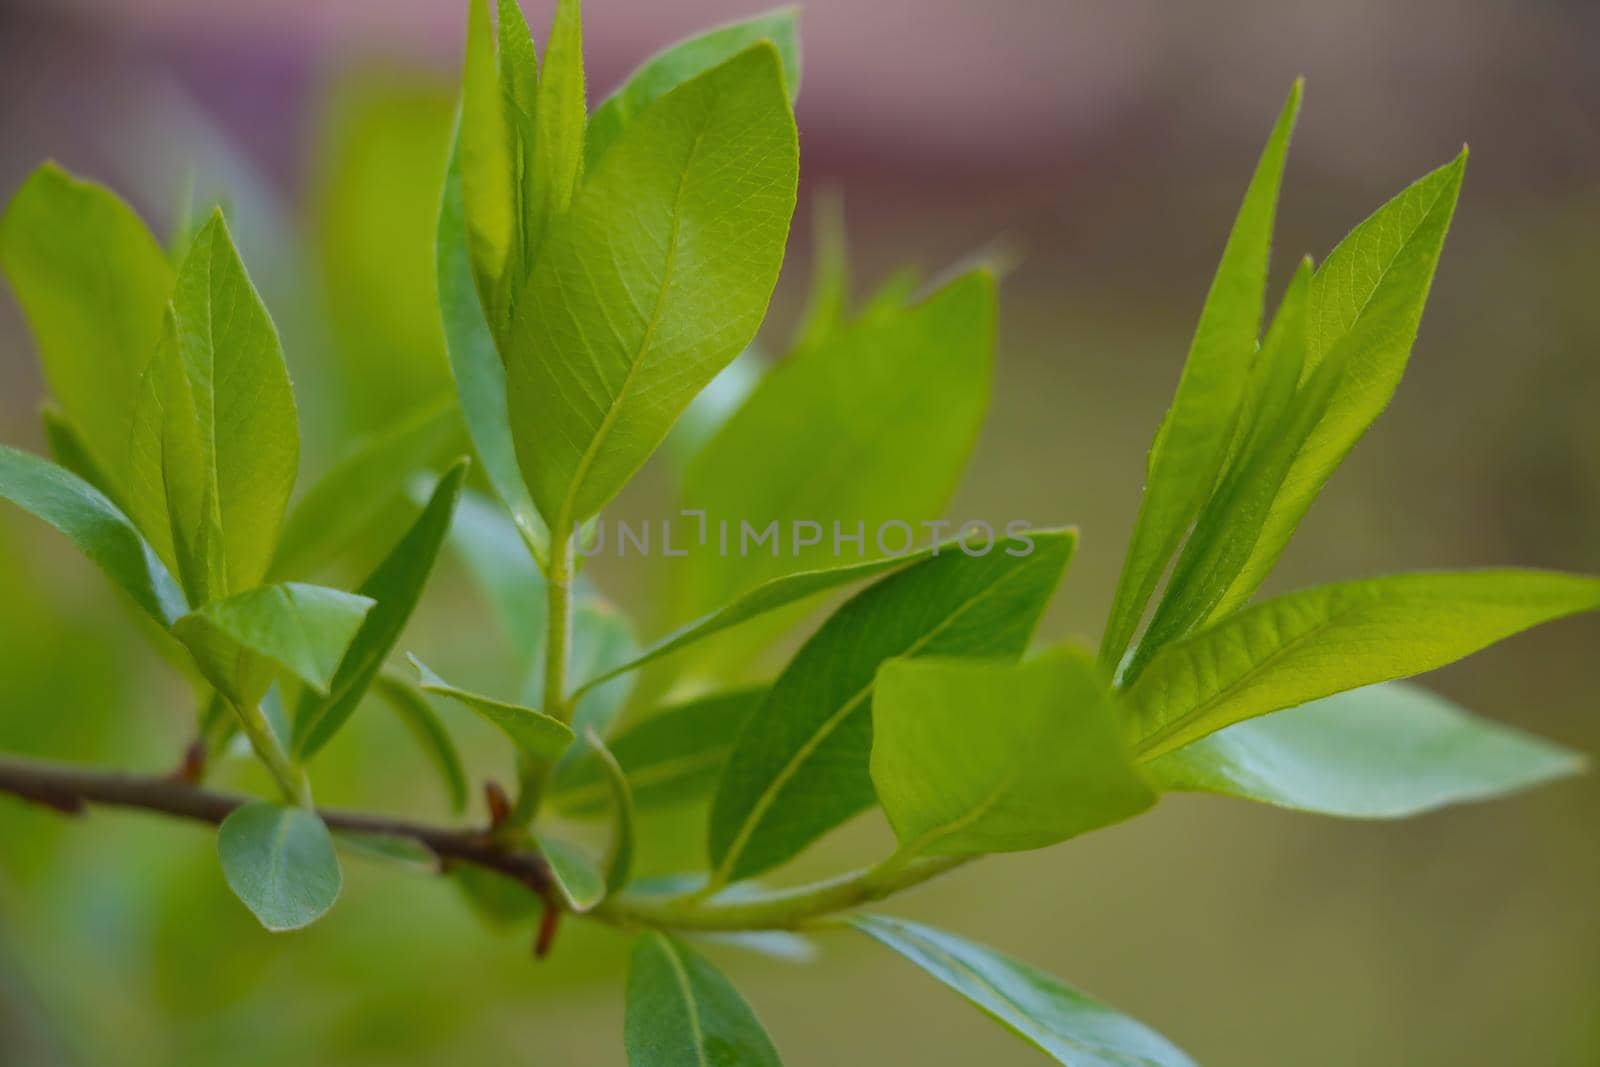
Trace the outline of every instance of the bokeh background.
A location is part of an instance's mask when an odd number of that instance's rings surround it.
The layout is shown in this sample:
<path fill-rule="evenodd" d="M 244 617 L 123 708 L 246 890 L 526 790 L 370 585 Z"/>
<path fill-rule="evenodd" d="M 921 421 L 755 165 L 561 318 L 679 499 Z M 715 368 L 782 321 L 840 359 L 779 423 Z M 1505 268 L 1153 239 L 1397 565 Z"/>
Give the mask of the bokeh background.
<path fill-rule="evenodd" d="M 1082 524 L 1085 544 L 1043 634 L 1097 638 L 1138 496 L 1145 447 L 1170 395 L 1206 284 L 1256 153 L 1293 76 L 1309 77 L 1279 224 L 1276 291 L 1302 250 L 1321 255 L 1379 202 L 1471 142 L 1469 175 L 1409 374 L 1394 403 L 1321 498 L 1273 581 L 1279 587 L 1414 567 L 1515 563 L 1600 572 L 1600 6 L 1583 0 L 1388 0 L 1097 4 L 1063 0 L 811 0 L 804 17 L 801 214 L 766 336 L 783 338 L 804 297 L 813 193 L 841 190 L 863 288 L 906 261 L 934 269 L 1001 240 L 1022 255 L 1005 284 L 994 412 L 951 514 Z M 1014 953 L 1154 1024 L 1205 1063 L 1260 1067 L 1600 1065 L 1600 782 L 1594 775 L 1523 797 L 1392 824 L 1341 823 L 1205 797 L 1172 797 L 1145 819 L 1046 852 L 991 860 L 897 902 L 900 909 Z M 190 176 L 200 200 L 221 199 L 284 336 L 307 435 L 302 486 L 358 437 L 449 386 L 431 294 L 430 240 L 464 20 L 459 0 L 6 0 L 0 7 L 0 198 L 45 156 L 114 185 L 165 233 Z M 569 926 L 550 961 L 530 961 L 526 928 L 485 923 L 446 882 L 348 861 L 345 898 L 324 923 L 291 938 L 266 936 L 224 889 L 207 830 L 124 813 L 70 821 L 0 798 L 0 1063 L 26 1065 L 621 1064 L 621 939 Z M 191 698 L 99 577 L 64 541 L 12 509 L 0 515 L 0 750 L 158 770 L 173 762 L 193 728 Z M 804 966 L 715 949 L 793 1064 L 1035 1064 L 1043 1059 L 896 959 L 839 934 Z M 1558 623 L 1436 674 L 1428 683 L 1477 710 L 1593 753 L 1600 750 L 1600 620 Z M 324 798 L 439 813 L 444 800 L 392 719 L 360 714 L 318 768 Z M 592 101 L 656 47 L 707 24 L 759 10 L 743 0 L 591 0 L 586 16 Z M 446 564 L 405 641 L 484 686 L 496 684 L 494 623 L 458 567 Z M 39 448 L 41 383 L 18 308 L 0 297 L 0 439 Z M 651 579 L 608 559 L 595 577 L 614 599 L 650 615 Z M 617 504 L 621 516 L 659 515 L 672 501 L 656 465 Z M 863 824 L 823 849 L 813 866 L 859 860 L 883 845 L 882 827 Z M 530 2 L 536 32 L 550 4 Z"/>

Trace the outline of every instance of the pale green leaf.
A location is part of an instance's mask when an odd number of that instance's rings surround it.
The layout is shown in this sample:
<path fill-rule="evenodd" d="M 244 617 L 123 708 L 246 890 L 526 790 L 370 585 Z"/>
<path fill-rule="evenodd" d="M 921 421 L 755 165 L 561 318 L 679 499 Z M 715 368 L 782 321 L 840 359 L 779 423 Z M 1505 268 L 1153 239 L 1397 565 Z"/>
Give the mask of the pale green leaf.
<path fill-rule="evenodd" d="M 567 214 L 553 225 L 517 306 L 505 355 L 511 423 L 521 469 L 542 515 L 565 534 L 599 510 L 640 467 L 696 393 L 747 345 L 761 322 L 780 264 L 796 187 L 796 135 L 774 48 L 762 43 L 668 93 L 642 112 L 588 177 Z"/>
<path fill-rule="evenodd" d="M 464 242 L 475 283 L 486 307 L 493 308 L 517 230 L 517 202 L 515 159 L 496 54 L 495 37 L 486 0 L 470 0 L 463 68 L 459 133 L 452 169 L 459 169 Z"/>
<path fill-rule="evenodd" d="M 698 615 L 787 572 L 837 565 L 842 559 L 882 557 L 924 531 L 923 523 L 940 515 L 959 482 L 988 408 L 993 367 L 996 293 L 993 277 L 979 271 L 963 275 L 914 306 L 836 332 L 778 364 L 700 454 L 685 475 L 684 505 L 707 513 L 707 537 L 679 567 L 688 590 L 678 599 L 685 612 Z M 742 522 L 759 532 L 775 521 L 781 545 L 776 553 L 744 545 Z M 817 523 L 812 545 L 797 544 L 795 523 Z M 742 549 L 721 551 L 720 523 L 728 523 L 728 543 Z M 832 515 L 836 528 L 820 525 Z"/>
<path fill-rule="evenodd" d="M 550 225 L 570 207 L 582 171 L 587 113 L 582 47 L 583 43 L 580 0 L 557 0 L 539 77 L 536 100 L 534 150 L 531 161 L 524 162 L 532 171 L 531 200 L 523 206 L 529 266 L 536 260 Z"/>
<path fill-rule="evenodd" d="M 591 909 L 605 897 L 607 886 L 606 877 L 600 866 L 583 851 L 570 843 L 536 830 L 533 835 L 537 846 L 545 859 L 558 889 L 571 909 L 580 913 Z"/>
<path fill-rule="evenodd" d="M 889 661 L 879 670 L 873 700 L 872 782 L 901 844 L 901 855 L 956 855 L 1040 848 L 1135 815 L 1154 804 L 1155 796 L 1133 765 L 1111 697 L 1090 656 L 1068 649 L 1054 649 L 1020 664 L 967 660 L 910 659 Z"/>
<path fill-rule="evenodd" d="M 375 602 L 369 598 L 323 587 L 296 583 L 284 583 L 259 587 L 224 600 L 213 601 L 175 621 L 172 632 L 189 648 L 203 674 L 236 705 L 254 705 L 265 693 L 278 666 L 317 689 L 326 693 L 346 650 Z"/>
<path fill-rule="evenodd" d="M 357 592 L 375 602 L 343 656 L 326 694 L 306 691 L 295 714 L 292 752 L 299 760 L 308 760 L 334 736 L 356 709 L 404 629 L 419 599 L 447 533 L 468 465 L 463 460 L 441 477 L 422 513 Z"/>
<path fill-rule="evenodd" d="M 1069 987 L 1053 977 L 1008 956 L 923 925 L 885 916 L 861 915 L 849 920 L 856 929 L 901 955 L 1064 1067 L 1194 1067 L 1192 1059 L 1148 1027 Z"/>
<path fill-rule="evenodd" d="M 183 593 L 150 544 L 105 495 L 78 476 L 43 459 L 5 445 L 0 445 L 0 496 L 57 528 L 77 545 L 81 551 L 126 592 L 139 607 L 166 629 L 188 610 Z"/>
<path fill-rule="evenodd" d="M 1237 613 L 1159 651 L 1125 695 L 1138 752 L 1144 759 L 1160 756 L 1243 720 L 1365 685 L 1415 675 L 1443 666 L 1504 638 L 1546 621 L 1600 608 L 1600 579 L 1542 571 L 1510 569 L 1406 574 L 1322 586 L 1268 600 Z"/>
<path fill-rule="evenodd" d="M 981 556 L 948 550 L 873 584 L 843 605 L 797 653 L 746 726 L 729 759 L 713 803 L 708 850 L 716 869 L 713 882 L 725 884 L 761 873 L 793 857 L 821 835 L 876 802 L 870 771 L 873 683 L 879 667 L 890 658 L 919 656 L 1016 658 L 1025 650 L 1037 621 L 1060 580 L 1077 542 L 1074 531 L 1033 531 L 1029 542 L 1001 540 L 985 546 Z"/>
<path fill-rule="evenodd" d="M 1340 243 L 1317 270 L 1309 293 L 1305 376 L 1324 371 L 1332 378 L 1323 410 L 1295 456 L 1252 553 L 1215 612 L 1218 617 L 1246 602 L 1266 577 L 1321 488 L 1389 402 L 1403 374 L 1460 189 L 1467 158 L 1465 148 L 1456 160 L 1419 180 L 1367 219 Z"/>
<path fill-rule="evenodd" d="M 805 307 L 791 342 L 791 350 L 798 351 L 811 347 L 844 327 L 849 319 L 850 287 L 850 269 L 842 198 L 836 191 L 817 196 L 813 203 L 813 242 L 810 286 Z"/>
<path fill-rule="evenodd" d="M 624 1031 L 629 1067 L 781 1067 L 780 1057 L 749 1005 L 708 961 L 668 935 L 654 932 L 641 936 L 634 948 L 628 976 Z"/>
<path fill-rule="evenodd" d="M 256 801 L 234 810 L 222 823 L 218 835 L 218 849 L 226 882 L 238 898 L 247 906 L 268 931 L 279 932 L 301 928 L 317 920 L 331 908 L 339 894 L 343 881 L 331 835 L 319 817 L 312 810 Z"/>
<path fill-rule="evenodd" d="M 585 732 L 585 742 L 601 768 L 610 792 L 613 823 L 613 837 L 604 867 L 606 892 L 608 896 L 626 887 L 631 875 L 635 846 L 635 808 L 632 790 L 626 774 L 615 756 L 592 729 Z"/>
<path fill-rule="evenodd" d="M 0 260 L 35 336 L 46 382 L 70 422 L 78 429 L 99 470 L 113 474 L 121 469 L 128 447 L 138 380 L 161 331 L 163 310 L 173 290 L 174 273 L 158 241 L 129 207 L 105 187 L 74 178 L 52 162 L 44 164 L 25 181 L 0 219 Z M 120 483 L 110 495 L 122 500 Z"/>
<path fill-rule="evenodd" d="M 406 503 L 413 478 L 459 445 L 460 416 L 452 402 L 428 406 L 354 448 L 306 491 L 290 509 L 270 572 L 277 578 L 305 577 L 346 554 L 353 547 L 393 533 L 383 528 L 398 504 Z"/>
<path fill-rule="evenodd" d="M 1500 796 L 1583 771 L 1586 762 L 1579 753 L 1474 715 L 1421 687 L 1396 682 L 1355 690 L 1236 724 L 1159 758 L 1149 765 L 1150 775 L 1163 789 L 1212 792 L 1315 813 L 1353 818 L 1403 818 L 1452 804 Z"/>
<path fill-rule="evenodd" d="M 542 762 L 559 757 L 575 737 L 571 728 L 554 718 L 536 710 L 463 690 L 445 681 L 415 657 L 408 654 L 408 658 L 419 674 L 419 687 L 427 692 L 450 697 L 500 728 L 529 760 Z"/>
<path fill-rule="evenodd" d="M 761 40 L 772 41 L 780 55 L 791 105 L 797 99 L 800 82 L 800 62 L 798 32 L 798 8 L 785 8 L 750 19 L 721 26 L 668 47 L 641 64 L 618 89 L 597 106 L 589 119 L 585 147 L 585 171 L 593 171 L 602 155 L 614 144 L 625 127 L 653 101 L 686 81 L 714 67 Z"/>
<path fill-rule="evenodd" d="M 706 695 L 659 711 L 620 732 L 607 744 L 629 781 L 636 805 L 645 811 L 679 804 L 706 796 L 715 783 L 742 727 L 764 698 L 765 685 Z M 594 815 L 607 811 L 611 786 L 597 756 L 589 753 L 559 768 L 551 787 L 550 801 L 566 815 Z"/>
<path fill-rule="evenodd" d="M 457 749 L 444 725 L 429 703 L 406 682 L 384 674 L 374 682 L 374 691 L 386 701 L 404 723 L 439 774 L 448 792 L 451 808 L 458 815 L 465 810 L 468 797 L 468 784 L 465 770 Z"/>
<path fill-rule="evenodd" d="M 1101 664 L 1108 670 L 1116 669 L 1136 631 L 1163 571 L 1211 492 L 1227 454 L 1256 345 L 1263 310 L 1273 222 L 1289 141 L 1300 105 L 1302 85 L 1297 81 L 1274 127 L 1241 206 L 1204 306 L 1172 404 L 1157 432 L 1149 456 L 1144 494 L 1124 561 L 1101 649 Z"/>
<path fill-rule="evenodd" d="M 473 276 L 465 226 L 460 138 L 453 145 L 441 199 L 436 242 L 438 298 L 457 395 L 478 458 L 493 490 L 509 512 L 519 533 L 542 566 L 548 555 L 548 532 L 523 482 L 517 461 L 508 414 L 505 370 Z"/>

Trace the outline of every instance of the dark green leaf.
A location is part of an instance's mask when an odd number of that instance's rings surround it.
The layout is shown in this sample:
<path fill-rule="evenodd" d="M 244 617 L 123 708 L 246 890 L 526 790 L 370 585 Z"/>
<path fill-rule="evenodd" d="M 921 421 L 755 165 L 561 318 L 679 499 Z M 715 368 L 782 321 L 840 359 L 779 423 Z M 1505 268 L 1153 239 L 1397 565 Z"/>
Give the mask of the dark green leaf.
<path fill-rule="evenodd" d="M 714 785 L 741 729 L 765 696 L 766 687 L 758 686 L 705 696 L 660 711 L 609 740 L 608 746 L 630 782 L 636 805 L 643 810 L 665 807 L 704 797 Z M 552 785 L 550 800 L 565 814 L 592 815 L 607 811 L 611 785 L 598 757 L 590 752 L 560 768 Z"/>
<path fill-rule="evenodd" d="M 129 521 L 101 492 L 74 474 L 43 459 L 0 444 L 0 496 L 58 528 L 133 599 L 136 604 L 165 628 L 171 626 L 188 610 L 182 592 L 153 549 Z"/>
<path fill-rule="evenodd" d="M 342 878 L 332 838 L 320 818 L 309 810 L 256 801 L 235 810 L 223 821 L 218 834 L 218 848 L 226 880 L 231 889 L 269 931 L 277 932 L 301 928 L 317 920 L 331 908 L 340 893 Z"/>
<path fill-rule="evenodd" d="M 1600 579 L 1530 569 L 1405 574 L 1318 587 L 1262 602 L 1160 650 L 1125 695 L 1140 756 L 1153 759 L 1243 720 L 1362 686 L 1430 671 L 1542 622 L 1600 608 Z"/>
<path fill-rule="evenodd" d="M 922 925 L 884 916 L 862 915 L 850 919 L 852 926 L 904 957 L 1065 1067 L 1194 1067 L 1192 1059 L 1146 1026 L 1064 985 L 1055 978 L 1007 956 Z"/>
<path fill-rule="evenodd" d="M 643 935 L 635 945 L 628 977 L 625 1037 L 629 1067 L 779 1067 L 782 1061 L 750 1007 L 710 963 L 678 941 L 658 932 Z"/>
<path fill-rule="evenodd" d="M 440 479 L 422 514 L 357 591 L 376 602 L 343 656 L 326 695 L 308 691 L 301 700 L 295 716 L 293 752 L 303 762 L 320 750 L 352 715 L 404 629 L 422 593 L 450 524 L 467 468 L 466 461 L 459 462 Z"/>
<path fill-rule="evenodd" d="M 609 501 L 652 452 L 696 393 L 749 343 L 764 313 L 782 257 L 796 180 L 796 137 L 775 50 L 761 43 L 659 98 L 630 125 L 589 176 L 566 214 L 553 225 L 516 306 L 505 357 L 511 423 L 521 469 L 540 512 L 565 535 Z"/>
<path fill-rule="evenodd" d="M 1101 664 L 1114 671 L 1132 639 L 1163 571 L 1209 496 L 1227 455 L 1260 328 L 1275 210 L 1289 142 L 1300 104 L 1302 85 L 1297 81 L 1272 131 L 1231 232 L 1207 299 L 1171 406 L 1156 435 L 1150 452 L 1144 494 L 1126 555 L 1101 650 Z"/>
<path fill-rule="evenodd" d="M 799 46 L 797 28 L 798 8 L 788 8 L 713 29 L 673 45 L 642 63 L 622 86 L 605 99 L 589 118 L 585 147 L 585 170 L 592 172 L 600 159 L 634 118 L 656 99 L 694 77 L 722 63 L 760 40 L 772 41 L 780 55 L 791 105 L 797 98 L 800 84 Z"/>
<path fill-rule="evenodd" d="M 1388 683 L 1337 695 L 1234 725 L 1159 758 L 1148 767 L 1152 778 L 1165 789 L 1213 792 L 1310 812 L 1354 818 L 1399 818 L 1466 801 L 1491 798 L 1580 772 L 1586 763 L 1581 754 L 1469 713 L 1425 689 L 1403 683 Z"/>
<path fill-rule="evenodd" d="M 1110 695 L 1091 657 L 1068 649 L 1055 649 L 1020 664 L 964 660 L 908 659 L 887 661 L 879 671 L 873 698 L 872 782 L 901 844 L 901 856 L 954 855 L 1040 848 L 1135 815 L 1154 803 L 1155 796 L 1132 763 Z"/>
<path fill-rule="evenodd" d="M 799 651 L 745 727 L 729 759 L 712 808 L 709 845 L 717 885 L 760 874 L 796 855 L 815 839 L 876 801 L 869 768 L 872 739 L 872 689 L 877 670 L 889 658 L 919 656 L 1015 658 L 1025 650 L 1037 621 L 1060 580 L 1077 541 L 1074 531 L 1033 531 L 1028 541 L 1004 539 L 984 546 L 982 556 L 949 550 L 875 583 L 842 606 Z"/>

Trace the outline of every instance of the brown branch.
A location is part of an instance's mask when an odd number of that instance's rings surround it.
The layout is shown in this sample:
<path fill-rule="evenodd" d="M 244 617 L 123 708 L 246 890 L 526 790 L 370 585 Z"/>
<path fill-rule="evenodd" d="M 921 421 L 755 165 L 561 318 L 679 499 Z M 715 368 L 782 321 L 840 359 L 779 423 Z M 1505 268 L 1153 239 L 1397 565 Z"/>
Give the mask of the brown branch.
<path fill-rule="evenodd" d="M 219 825 L 232 811 L 256 798 L 208 790 L 171 776 L 135 775 L 0 755 L 0 793 L 9 793 L 68 814 L 79 814 L 88 805 L 137 809 Z M 550 901 L 556 897 L 547 864 L 537 852 L 505 845 L 486 832 L 432 826 L 381 815 L 333 810 L 319 810 L 319 814 L 330 829 L 393 836 L 415 840 L 441 860 L 471 864 L 493 870 L 520 882 Z"/>

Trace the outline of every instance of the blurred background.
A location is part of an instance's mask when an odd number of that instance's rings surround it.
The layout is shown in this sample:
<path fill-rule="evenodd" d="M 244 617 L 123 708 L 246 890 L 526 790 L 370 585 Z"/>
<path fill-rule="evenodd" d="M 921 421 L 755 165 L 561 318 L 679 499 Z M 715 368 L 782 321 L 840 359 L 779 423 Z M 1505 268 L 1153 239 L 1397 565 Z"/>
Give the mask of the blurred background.
<path fill-rule="evenodd" d="M 1272 303 L 1302 250 L 1320 257 L 1381 201 L 1471 142 L 1469 174 L 1410 370 L 1395 402 L 1321 497 L 1273 581 L 1278 588 L 1407 568 L 1511 563 L 1600 572 L 1600 4 L 1579 0 L 1385 0 L 1102 4 L 1029 0 L 811 0 L 805 11 L 801 213 L 765 335 L 778 351 L 805 294 L 814 193 L 841 190 L 862 292 L 908 261 L 934 270 L 1001 239 L 1023 256 L 1004 284 L 994 411 L 951 515 L 1082 524 L 1085 543 L 1042 636 L 1097 638 L 1137 503 L 1147 442 L 1170 397 L 1203 294 L 1257 152 L 1294 75 L 1309 78 L 1280 213 Z M 1600 779 L 1593 775 L 1519 798 L 1398 823 L 1338 823 L 1209 797 L 1173 796 L 1142 820 L 1041 853 L 993 859 L 896 902 L 899 909 L 1018 955 L 1151 1023 L 1208 1065 L 1600 1065 Z M 459 0 L 5 0 L 0 5 L 0 199 L 46 156 L 117 188 L 165 235 L 184 192 L 222 202 L 285 341 L 306 434 L 302 487 L 362 436 L 450 388 L 432 293 L 431 241 L 464 22 Z M 293 937 L 268 937 L 224 888 L 208 830 L 125 813 L 71 821 L 0 798 L 0 1064 L 620 1064 L 622 939 L 570 923 L 548 962 L 529 959 L 527 921 L 488 922 L 446 881 L 348 861 L 345 899 L 322 924 Z M 10 508 L 0 515 L 0 750 L 158 771 L 174 763 L 193 729 L 192 698 L 95 571 L 55 534 Z M 760 1011 L 790 1064 L 1035 1064 L 1043 1058 L 875 946 L 837 935 L 811 964 L 772 963 L 731 949 L 710 949 Z M 1428 684 L 1483 713 L 1592 753 L 1600 751 L 1600 619 L 1553 624 L 1430 677 Z M 362 713 L 318 763 L 319 797 L 444 816 L 443 794 L 393 718 Z M 760 9 L 741 0 L 591 1 L 585 15 L 592 104 L 641 58 L 683 34 Z M 507 647 L 461 566 L 445 564 L 404 643 L 487 689 Z M 0 296 L 0 440 L 39 449 L 42 386 L 19 308 Z M 604 558 L 595 581 L 649 630 L 655 577 Z M 655 463 L 615 506 L 623 518 L 670 511 L 671 475 Z M 885 840 L 877 824 L 854 826 L 806 863 L 814 870 L 870 857 Z M 536 38 L 551 5 L 531 0 Z M 451 719 L 475 754 L 473 723 Z"/>

